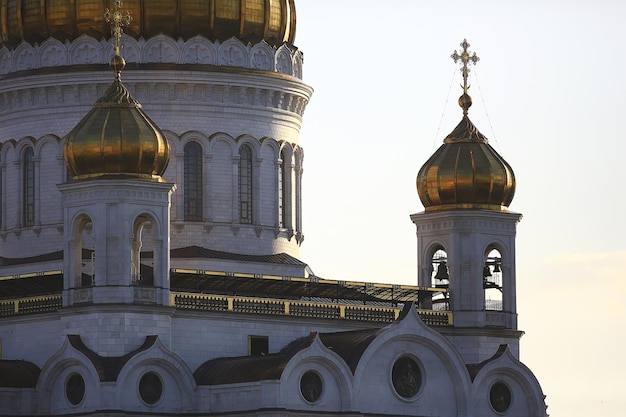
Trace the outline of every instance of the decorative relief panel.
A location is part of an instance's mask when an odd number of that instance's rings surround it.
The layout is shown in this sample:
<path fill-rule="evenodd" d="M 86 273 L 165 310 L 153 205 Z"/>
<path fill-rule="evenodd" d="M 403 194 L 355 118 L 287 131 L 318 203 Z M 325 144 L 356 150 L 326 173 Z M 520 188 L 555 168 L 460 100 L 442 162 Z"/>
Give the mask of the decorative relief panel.
<path fill-rule="evenodd" d="M 182 48 L 182 59 L 184 63 L 200 64 L 217 65 L 217 54 L 215 50 L 208 40 L 198 37 L 196 37 L 186 41 Z"/>
<path fill-rule="evenodd" d="M 90 36 L 83 35 L 71 44 L 69 52 L 69 62 L 73 62 L 75 64 L 94 64 L 104 62 L 103 49 L 103 45 Z"/>
<path fill-rule="evenodd" d="M 54 67 L 67 65 L 68 59 L 67 48 L 59 41 L 55 39 L 49 39 L 40 46 L 38 55 L 40 59 L 40 67 Z"/>
<path fill-rule="evenodd" d="M 278 72 L 302 78 L 302 52 L 284 44 L 276 49 L 265 42 L 254 45 L 247 45 L 234 37 L 222 43 L 218 41 L 212 42 L 198 35 L 186 41 L 173 39 L 161 34 L 147 40 L 134 38 L 124 35 L 122 41 L 122 55 L 128 63 L 166 63 L 199 64 L 230 66 Z M 108 64 L 113 52 L 112 41 L 98 40 L 84 35 L 72 42 L 64 44 L 52 38 L 39 45 L 33 46 L 24 42 L 14 49 L 0 48 L 0 75 L 16 71 L 48 67 L 83 64 Z"/>

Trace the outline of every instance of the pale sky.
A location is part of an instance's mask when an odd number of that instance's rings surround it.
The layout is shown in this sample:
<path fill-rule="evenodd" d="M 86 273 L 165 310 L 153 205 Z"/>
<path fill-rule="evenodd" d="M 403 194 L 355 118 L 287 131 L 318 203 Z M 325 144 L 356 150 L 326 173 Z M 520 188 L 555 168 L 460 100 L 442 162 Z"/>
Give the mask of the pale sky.
<path fill-rule="evenodd" d="M 518 190 L 509 209 L 524 214 L 517 233 L 517 266 L 519 327 L 526 332 L 521 341 L 521 360 L 534 372 L 542 386 L 551 416 L 586 417 L 590 416 L 621 417 L 626 413 L 626 360 L 621 348 L 626 341 L 626 218 L 625 214 L 626 130 L 623 125 L 626 114 L 626 2 L 620 0 L 542 1 L 297 0 L 297 45 L 305 54 L 304 80 L 316 90 L 305 113 L 301 141 L 305 151 L 304 180 L 304 240 L 300 256 L 320 277 L 416 285 L 417 269 L 415 229 L 408 215 L 424 210 L 416 193 L 415 178 L 419 169 L 463 116 L 458 105 L 460 73 L 450 57 L 465 37 L 481 60 L 472 71 L 470 94 L 475 102 L 468 115 L 494 148 L 514 167 Z"/>

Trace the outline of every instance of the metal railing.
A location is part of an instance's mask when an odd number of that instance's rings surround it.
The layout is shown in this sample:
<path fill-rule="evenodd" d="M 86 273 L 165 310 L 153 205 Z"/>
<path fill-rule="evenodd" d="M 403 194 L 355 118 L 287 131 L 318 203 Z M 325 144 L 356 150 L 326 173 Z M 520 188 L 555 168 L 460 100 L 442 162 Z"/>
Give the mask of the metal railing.
<path fill-rule="evenodd" d="M 206 311 L 216 311 L 242 313 L 277 315 L 284 315 L 296 317 L 316 318 L 339 319 L 387 323 L 396 319 L 401 311 L 401 307 L 388 307 L 326 303 L 272 299 L 249 297 L 229 296 L 176 292 L 171 292 L 171 305 L 179 309 Z M 425 324 L 433 326 L 453 326 L 453 312 L 445 311 L 422 310 L 418 308 L 418 313 Z"/>
<path fill-rule="evenodd" d="M 62 295 L 58 294 L 59 295 L 50 295 L 34 297 L 6 300 L 0 301 L 0 317 L 7 316 L 21 315 L 56 311 L 62 307 Z"/>

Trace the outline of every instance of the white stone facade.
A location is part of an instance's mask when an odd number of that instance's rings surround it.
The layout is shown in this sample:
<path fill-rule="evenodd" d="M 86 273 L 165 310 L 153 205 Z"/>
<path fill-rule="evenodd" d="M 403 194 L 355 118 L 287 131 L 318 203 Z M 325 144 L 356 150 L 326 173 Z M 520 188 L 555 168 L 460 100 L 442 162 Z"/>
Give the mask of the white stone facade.
<path fill-rule="evenodd" d="M 0 406 L 16 415 L 88 413 L 92 415 L 109 415 L 98 410 L 115 409 L 121 417 L 133 412 L 174 414 L 215 413 L 240 413 L 235 415 L 259 415 L 258 410 L 266 408 L 271 415 L 289 416 L 307 414 L 394 416 L 422 415 L 443 416 L 500 416 L 490 404 L 489 387 L 496 382 L 503 383 L 510 389 L 513 401 L 506 415 L 545 416 L 542 391 L 532 373 L 505 348 L 469 374 L 461 355 L 445 337 L 423 324 L 413 309 L 402 320 L 383 328 L 358 357 L 358 364 L 348 364 L 342 356 L 316 336 L 310 346 L 301 350 L 288 360 L 280 378 L 224 385 L 198 385 L 192 374 L 204 356 L 245 355 L 247 335 L 268 332 L 276 347 L 307 334 L 310 328 L 341 330 L 337 323 L 303 321 L 279 324 L 277 320 L 258 317 L 252 322 L 244 317 L 232 321 L 230 317 L 216 315 L 210 321 L 157 309 L 150 315 L 137 309 L 123 313 L 100 308 L 100 313 L 92 313 L 87 309 L 58 317 L 58 324 L 49 321 L 39 329 L 50 333 L 49 342 L 37 361 L 42 367 L 37 388 L 17 390 L 0 389 Z M 90 357 L 70 343 L 66 335 L 80 334 L 87 348 L 103 356 L 121 356 L 131 351 L 136 352 L 124 361 L 113 381 L 106 381 Z M 409 397 L 399 395 L 392 379 L 393 364 L 403 357 L 410 357 L 419 367 L 420 383 L 416 393 Z M 156 404 L 149 404 L 142 400 L 139 390 L 141 376 L 151 372 L 157 374 L 163 385 L 163 392 Z M 301 379 L 308 372 L 318 373 L 322 382 L 319 399 L 308 402 L 301 391 Z M 66 395 L 67 379 L 74 373 L 79 373 L 85 380 L 85 397 L 76 405 L 71 404 Z M 159 336 L 147 348 L 137 351 L 151 334 Z M 19 334 L 26 323 L 13 329 Z M 49 328 L 65 329 L 55 334 Z M 98 332 L 89 332 L 97 326 Z"/>

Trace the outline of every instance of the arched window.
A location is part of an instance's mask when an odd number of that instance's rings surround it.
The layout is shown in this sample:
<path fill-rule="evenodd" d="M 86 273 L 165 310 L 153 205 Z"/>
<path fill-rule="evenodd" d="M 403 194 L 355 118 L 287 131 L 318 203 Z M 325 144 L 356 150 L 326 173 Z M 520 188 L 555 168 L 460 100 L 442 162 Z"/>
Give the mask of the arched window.
<path fill-rule="evenodd" d="M 248 224 L 252 224 L 253 221 L 252 216 L 252 203 L 253 199 L 252 190 L 252 152 L 248 145 L 242 145 L 239 151 L 239 193 L 239 217 L 240 223 Z"/>
<path fill-rule="evenodd" d="M 202 170 L 202 147 L 196 142 L 188 142 L 184 148 L 184 220 L 189 221 L 202 221 L 203 194 L 202 179 L 203 175 Z"/>
<path fill-rule="evenodd" d="M 483 269 L 483 283 L 485 303 L 485 310 L 499 311 L 503 311 L 503 302 L 502 293 L 503 289 L 502 282 L 502 258 L 500 252 L 496 249 L 492 249 L 488 251 Z"/>
<path fill-rule="evenodd" d="M 23 226 L 33 226 L 35 222 L 35 171 L 34 154 L 32 148 L 28 148 L 24 151 L 23 162 Z"/>
<path fill-rule="evenodd" d="M 287 215 L 289 194 L 288 192 L 289 182 L 287 176 L 289 174 L 287 156 L 284 149 L 281 153 L 281 161 L 279 165 L 278 178 L 278 209 L 279 227 L 284 228 L 288 220 Z"/>

